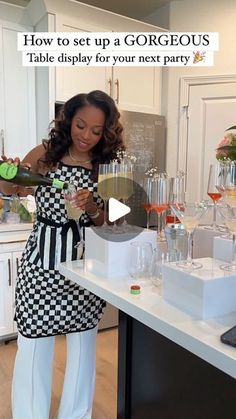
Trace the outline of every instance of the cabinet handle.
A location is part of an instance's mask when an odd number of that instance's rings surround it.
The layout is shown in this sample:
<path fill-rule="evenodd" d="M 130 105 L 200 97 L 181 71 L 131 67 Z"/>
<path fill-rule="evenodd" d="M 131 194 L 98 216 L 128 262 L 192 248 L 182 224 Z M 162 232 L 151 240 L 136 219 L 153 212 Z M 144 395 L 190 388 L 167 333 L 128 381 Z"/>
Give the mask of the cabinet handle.
<path fill-rule="evenodd" d="M 17 277 L 19 273 L 19 259 L 17 256 L 16 261 L 16 265 Z"/>
<path fill-rule="evenodd" d="M 117 79 L 115 80 L 115 84 L 117 87 L 117 93 L 115 101 L 118 105 L 119 103 L 119 80 Z"/>
<path fill-rule="evenodd" d="M 10 287 L 12 283 L 11 272 L 11 261 L 8 257 L 8 275 L 9 273 L 8 279 L 8 283 Z"/>
<path fill-rule="evenodd" d="M 1 155 L 5 155 L 4 139 L 4 131 L 2 128 L 0 132 L 1 142 Z"/>
<path fill-rule="evenodd" d="M 112 96 L 112 79 L 110 78 L 108 79 L 109 91 L 109 95 Z"/>

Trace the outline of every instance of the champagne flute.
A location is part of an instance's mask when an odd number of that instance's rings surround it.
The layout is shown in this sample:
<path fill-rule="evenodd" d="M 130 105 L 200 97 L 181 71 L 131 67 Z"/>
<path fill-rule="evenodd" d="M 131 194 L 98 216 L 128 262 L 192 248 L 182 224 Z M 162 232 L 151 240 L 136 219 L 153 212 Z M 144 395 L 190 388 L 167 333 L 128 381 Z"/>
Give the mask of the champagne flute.
<path fill-rule="evenodd" d="M 161 173 L 153 178 L 152 186 L 151 191 L 151 209 L 155 211 L 157 214 L 157 240 L 159 241 L 163 241 L 166 239 L 162 235 L 161 218 L 162 214 L 166 211 L 168 207 L 169 193 L 169 178 L 166 177 L 166 175 Z"/>
<path fill-rule="evenodd" d="M 221 168 L 220 164 L 212 164 L 210 165 L 208 182 L 207 188 L 207 192 L 208 196 L 212 199 L 213 203 L 213 222 L 211 226 L 207 227 L 209 230 L 209 228 L 215 230 L 219 228 L 216 222 L 217 206 L 217 202 L 222 198 L 222 194 L 219 189 L 221 185 Z"/>
<path fill-rule="evenodd" d="M 232 161 L 228 162 L 222 162 L 220 165 L 221 169 L 220 176 L 220 184 L 217 188 L 220 193 L 222 193 L 223 201 L 228 205 L 232 207 L 236 207 L 236 162 Z"/>
<path fill-rule="evenodd" d="M 110 197 L 112 196 L 114 199 L 121 200 L 122 196 L 121 183 L 121 166 L 119 162 L 115 161 L 114 161 L 110 163 L 110 172 L 111 176 L 108 181 L 110 185 L 109 190 L 111 194 Z M 117 233 L 122 231 L 121 230 L 116 223 L 116 221 L 115 220 L 112 229 L 113 233 Z"/>
<path fill-rule="evenodd" d="M 108 227 L 107 220 L 107 204 L 109 199 L 112 195 L 112 184 L 111 179 L 112 175 L 111 170 L 111 165 L 106 163 L 107 164 L 99 164 L 98 179 L 98 193 L 102 198 L 104 202 L 104 221 L 102 226 L 100 227 L 104 229 Z"/>
<path fill-rule="evenodd" d="M 68 219 L 73 220 L 76 222 L 80 237 L 80 241 L 77 243 L 75 247 L 79 248 L 80 246 L 84 247 L 84 240 L 83 240 L 79 221 L 81 216 L 84 212 L 80 207 L 74 207 L 72 203 L 73 199 L 75 196 L 78 190 L 74 184 L 68 184 L 67 190 L 66 188 L 64 192 L 65 205 Z"/>
<path fill-rule="evenodd" d="M 187 232 L 188 240 L 188 249 L 187 260 L 181 261 L 176 264 L 185 269 L 198 269 L 202 267 L 200 263 L 193 261 L 192 256 L 192 246 L 193 234 L 195 229 L 199 223 L 199 221 L 202 216 L 207 210 L 207 206 L 203 203 L 184 203 L 180 205 L 176 204 L 171 205 L 171 208 L 176 216 L 177 216 L 183 225 Z"/>
<path fill-rule="evenodd" d="M 231 264 L 223 264 L 219 267 L 223 270 L 235 272 L 236 270 L 236 208 L 234 207 L 230 207 L 229 205 L 225 205 L 225 206 L 220 208 L 220 212 L 225 221 L 225 223 L 229 230 L 232 234 L 232 259 Z"/>
<path fill-rule="evenodd" d="M 149 229 L 150 227 L 150 213 L 152 209 L 151 198 L 151 191 L 153 178 L 152 177 L 148 177 L 144 179 L 143 188 L 142 201 L 141 205 L 144 209 L 146 211 L 147 217 L 146 224 L 146 228 Z"/>
<path fill-rule="evenodd" d="M 132 195 L 134 193 L 133 182 L 133 166 L 131 162 L 127 161 L 128 162 L 121 161 L 120 166 L 120 181 L 119 179 L 120 184 L 121 198 L 124 204 L 126 204 L 128 200 Z M 126 216 L 124 216 L 123 223 L 122 222 L 123 231 L 127 231 L 128 227 L 128 222 L 127 224 Z"/>
<path fill-rule="evenodd" d="M 183 172 L 179 172 L 176 177 L 171 177 L 169 181 L 169 202 L 168 202 L 171 213 L 171 214 L 166 217 L 166 219 L 167 223 L 171 223 L 175 224 L 180 222 L 173 212 L 171 210 L 171 205 L 176 204 L 182 205 L 185 201 L 185 191 L 184 178 L 184 174 Z"/>

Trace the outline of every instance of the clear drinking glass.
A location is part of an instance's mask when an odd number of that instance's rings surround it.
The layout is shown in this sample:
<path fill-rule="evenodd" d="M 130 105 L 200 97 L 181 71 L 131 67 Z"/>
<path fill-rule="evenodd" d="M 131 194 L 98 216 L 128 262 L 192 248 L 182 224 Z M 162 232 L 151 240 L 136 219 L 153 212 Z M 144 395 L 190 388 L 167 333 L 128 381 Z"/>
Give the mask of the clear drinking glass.
<path fill-rule="evenodd" d="M 98 179 L 98 193 L 102 198 L 104 202 L 104 221 L 102 227 L 100 227 L 104 229 L 108 227 L 107 220 L 107 204 L 109 199 L 112 195 L 112 188 L 113 186 L 111 180 L 112 175 L 111 170 L 111 165 L 109 164 L 99 164 Z"/>
<path fill-rule="evenodd" d="M 161 174 L 153 178 L 152 186 L 151 191 L 151 207 L 157 214 L 157 241 L 161 241 L 165 240 L 165 236 L 162 235 L 163 228 L 161 228 L 161 215 L 168 209 L 169 203 L 168 205 L 169 199 L 169 178 L 167 178 L 165 174 Z"/>
<path fill-rule="evenodd" d="M 192 246 L 193 234 L 195 229 L 199 223 L 200 219 L 207 210 L 207 206 L 203 202 L 199 203 L 184 203 L 180 205 L 176 204 L 171 205 L 171 209 L 172 209 L 174 213 L 184 226 L 187 232 L 188 240 L 188 249 L 187 260 L 177 262 L 178 266 L 187 269 L 197 269 L 203 267 L 200 263 L 193 261 L 192 256 Z"/>
<path fill-rule="evenodd" d="M 216 230 L 218 229 L 218 226 L 216 222 L 217 208 L 217 202 L 222 198 L 222 194 L 220 191 L 220 187 L 222 183 L 221 174 L 221 165 L 218 163 L 210 165 L 209 174 L 208 180 L 207 191 L 208 196 L 212 199 L 213 203 L 213 222 L 211 226 L 207 227 L 208 228 Z"/>
<path fill-rule="evenodd" d="M 128 200 L 132 195 L 134 193 L 133 180 L 133 165 L 130 161 L 126 161 L 126 162 L 121 161 L 120 166 L 120 178 L 119 183 L 120 181 L 121 198 L 124 204 L 126 204 Z M 127 231 L 128 227 L 128 225 L 125 215 L 124 217 L 122 227 L 123 231 Z"/>
<path fill-rule="evenodd" d="M 149 242 L 144 242 L 136 241 L 130 243 L 130 248 L 128 264 L 128 271 L 133 280 L 134 284 L 145 284 L 149 282 L 150 278 L 150 262 L 152 258 L 152 244 Z"/>
<path fill-rule="evenodd" d="M 169 181 L 169 198 L 168 203 L 170 209 L 170 205 L 176 204 L 180 205 L 184 203 L 185 201 L 185 191 L 184 176 L 183 172 L 175 177 L 171 177 Z M 175 223 L 179 222 L 179 221 L 176 216 L 172 213 L 169 217 L 167 222 L 175 224 Z"/>
<path fill-rule="evenodd" d="M 175 262 L 179 260 L 179 256 L 177 250 L 174 249 L 170 251 L 166 252 L 165 252 L 159 247 L 158 247 L 153 250 L 153 253 L 151 261 L 150 274 L 153 285 L 160 287 L 162 282 L 162 268 L 164 263 L 173 262 Z"/>
<path fill-rule="evenodd" d="M 220 182 L 218 186 L 217 187 L 218 191 L 221 193 L 225 204 L 226 204 L 232 207 L 236 207 L 236 164 L 235 160 L 230 162 L 221 162 L 220 165 Z"/>
<path fill-rule="evenodd" d="M 121 200 L 122 196 L 121 185 L 121 171 L 120 164 L 116 161 L 110 163 L 110 170 L 109 168 L 110 175 L 109 180 L 106 181 L 108 190 L 110 194 L 109 198 L 111 197 L 118 200 L 118 201 Z M 117 224 L 115 220 L 113 224 L 112 231 L 113 233 L 117 233 L 120 229 Z"/>
<path fill-rule="evenodd" d="M 65 205 L 68 219 L 72 219 L 76 221 L 80 236 L 80 242 L 77 243 L 76 247 L 83 246 L 84 244 L 83 235 L 80 226 L 79 220 L 81 216 L 84 212 L 81 208 L 73 206 L 73 200 L 76 195 L 78 190 L 76 186 L 73 184 L 69 184 L 67 189 L 64 192 Z"/>
<path fill-rule="evenodd" d="M 220 207 L 219 211 L 223 218 L 227 227 L 232 234 L 232 259 L 230 264 L 223 264 L 219 267 L 223 270 L 235 272 L 236 270 L 236 208 L 234 207 L 230 207 L 229 205 L 225 205 L 225 206 Z"/>
<path fill-rule="evenodd" d="M 147 216 L 146 227 L 148 230 L 150 227 L 150 213 L 152 209 L 151 198 L 151 194 L 152 184 L 153 178 L 149 177 L 148 177 L 144 179 L 143 184 L 143 194 L 141 201 L 141 205 L 146 212 Z"/>

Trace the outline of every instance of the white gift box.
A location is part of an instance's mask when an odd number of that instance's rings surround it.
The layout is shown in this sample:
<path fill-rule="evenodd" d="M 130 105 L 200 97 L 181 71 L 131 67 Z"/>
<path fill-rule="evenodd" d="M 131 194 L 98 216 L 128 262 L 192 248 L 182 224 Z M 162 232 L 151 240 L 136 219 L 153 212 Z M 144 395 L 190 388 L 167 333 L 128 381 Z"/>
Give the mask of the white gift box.
<path fill-rule="evenodd" d="M 85 248 L 84 265 L 85 270 L 108 278 L 123 277 L 128 275 L 128 268 L 130 256 L 130 243 L 135 241 L 142 242 L 151 242 L 153 249 L 157 246 L 157 232 L 152 230 L 144 229 L 140 229 L 140 233 L 134 237 L 133 232 L 121 233 L 116 234 L 112 232 L 105 234 L 106 240 L 95 232 L 100 227 L 90 227 L 85 229 L 85 238 L 86 244 Z M 114 240 L 121 240 L 119 241 L 112 241 Z"/>
<path fill-rule="evenodd" d="M 236 311 L 236 275 L 231 275 L 219 268 L 223 261 L 218 261 L 212 258 L 201 258 L 195 260 L 201 263 L 204 267 L 189 272 L 179 268 L 174 262 L 165 264 L 162 269 L 163 289 L 162 294 L 164 299 L 182 310 L 187 312 L 197 318 L 204 319 L 220 316 Z"/>
<path fill-rule="evenodd" d="M 233 247 L 232 238 L 216 237 L 214 238 L 213 257 L 216 259 L 222 260 L 223 261 L 230 262 L 232 261 L 232 257 Z"/>

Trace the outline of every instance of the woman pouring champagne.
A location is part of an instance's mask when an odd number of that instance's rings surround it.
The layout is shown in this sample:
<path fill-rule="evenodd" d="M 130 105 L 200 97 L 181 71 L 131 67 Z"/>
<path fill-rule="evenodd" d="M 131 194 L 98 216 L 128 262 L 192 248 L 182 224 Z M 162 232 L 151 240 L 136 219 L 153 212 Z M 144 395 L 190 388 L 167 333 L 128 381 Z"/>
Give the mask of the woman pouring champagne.
<path fill-rule="evenodd" d="M 81 418 L 91 419 L 95 377 L 95 350 L 97 327 L 105 306 L 105 302 L 85 289 L 67 279 L 59 273 L 58 264 L 63 261 L 73 260 L 77 258 L 76 244 L 79 239 L 79 233 L 74 224 L 69 222 L 63 191 L 52 185 L 39 185 L 35 192 L 37 211 L 37 218 L 23 253 L 16 286 L 15 314 L 18 330 L 18 350 L 16 356 L 13 378 L 12 409 L 13 419 L 49 419 L 54 341 L 54 336 L 64 334 L 67 339 L 67 362 L 62 395 L 57 419 Z M 98 225 L 103 224 L 103 203 L 97 192 L 97 175 L 99 163 L 106 163 L 115 158 L 117 150 L 123 148 L 122 127 L 119 121 L 119 114 L 114 102 L 108 95 L 100 91 L 93 91 L 87 94 L 79 94 L 67 101 L 49 134 L 49 138 L 29 152 L 22 162 L 17 159 L 7 159 L 16 163 L 30 165 L 33 171 L 68 184 L 74 184 L 77 190 L 71 202 L 73 206 L 83 211 L 79 221 L 81 226 Z M 15 193 L 22 195 L 29 192 L 24 187 L 7 182 L 0 181 L 0 190 L 9 195 Z"/>

